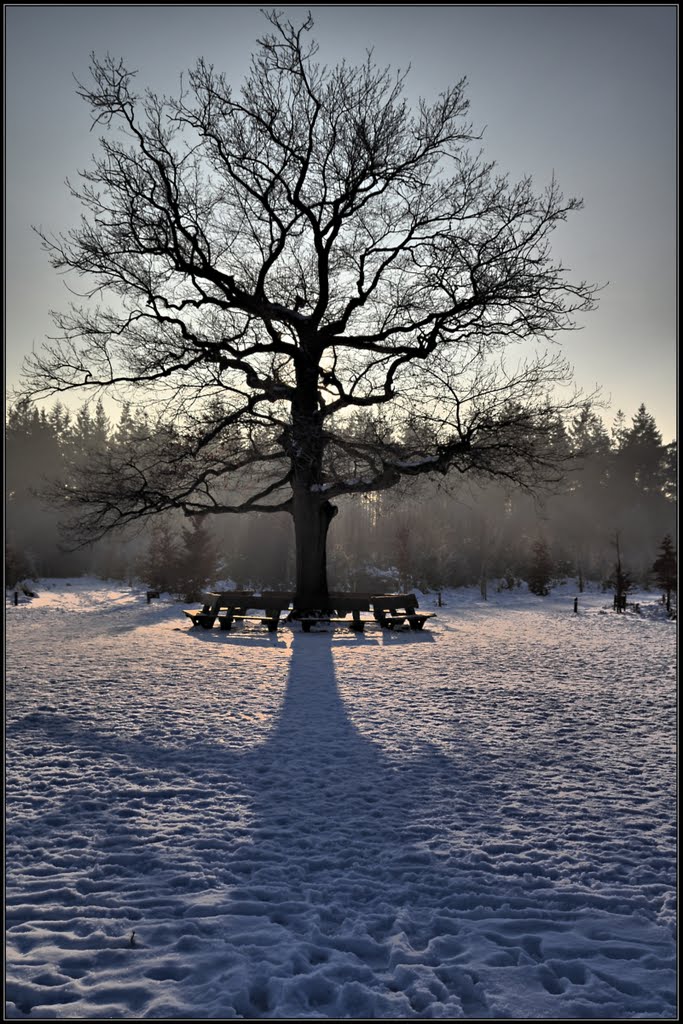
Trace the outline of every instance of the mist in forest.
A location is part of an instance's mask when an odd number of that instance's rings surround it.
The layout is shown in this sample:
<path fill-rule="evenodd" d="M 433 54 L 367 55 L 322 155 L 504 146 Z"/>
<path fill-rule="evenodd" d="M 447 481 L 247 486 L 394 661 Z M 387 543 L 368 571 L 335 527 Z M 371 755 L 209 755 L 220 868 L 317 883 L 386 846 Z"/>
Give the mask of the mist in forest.
<path fill-rule="evenodd" d="M 567 454 L 564 475 L 552 492 L 530 494 L 507 482 L 463 476 L 411 479 L 390 490 L 341 500 L 327 542 L 330 589 L 367 591 L 418 588 L 425 592 L 466 585 L 512 589 L 534 577 L 542 560 L 550 587 L 568 577 L 608 585 L 614 571 L 617 538 L 621 560 L 638 586 L 651 585 L 653 564 L 664 535 L 676 535 L 676 443 L 665 444 L 655 421 L 642 405 L 630 419 L 620 412 L 609 429 L 589 403 L 570 422 L 558 424 L 559 439 Z M 68 487 L 70 476 L 141 428 L 136 416 L 126 407 L 117 423 L 110 421 L 100 403 L 71 412 L 60 406 L 47 411 L 22 401 L 9 410 L 6 428 L 6 584 L 11 587 L 24 580 L 89 574 L 143 584 L 190 600 L 215 582 L 255 588 L 291 588 L 294 581 L 294 536 L 288 514 L 224 514 L 189 520 L 181 514 L 166 513 L 78 548 L 72 535 L 66 543 L 62 528 L 65 514 L 55 496 Z"/>

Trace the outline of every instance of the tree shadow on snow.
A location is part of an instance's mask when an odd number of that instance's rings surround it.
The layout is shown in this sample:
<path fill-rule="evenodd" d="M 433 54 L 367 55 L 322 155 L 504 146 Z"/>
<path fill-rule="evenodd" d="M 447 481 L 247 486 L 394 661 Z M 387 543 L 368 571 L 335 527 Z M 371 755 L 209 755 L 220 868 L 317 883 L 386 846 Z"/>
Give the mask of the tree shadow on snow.
<path fill-rule="evenodd" d="M 446 893 L 450 883 L 426 844 L 438 836 L 442 821 L 429 811 L 434 794 L 441 800 L 454 781 L 454 764 L 431 744 L 412 742 L 403 718 L 402 738 L 395 737 L 395 751 L 389 752 L 363 732 L 366 703 L 358 700 L 356 725 L 353 707 L 342 700 L 335 676 L 333 650 L 349 644 L 376 648 L 382 637 L 294 634 L 284 697 L 267 739 L 245 751 L 230 748 L 229 743 L 207 741 L 206 735 L 172 748 L 155 745 L 144 732 L 130 737 L 108 733 L 81 719 L 39 710 L 12 725 L 8 733 L 47 734 L 50 749 L 76 772 L 68 789 L 31 823 L 37 837 L 48 829 L 57 845 L 67 847 L 72 835 L 88 834 L 90 853 L 83 853 L 83 863 L 126 863 L 126 877 L 135 872 L 136 859 L 123 855 L 127 847 L 135 853 L 140 870 L 161 882 L 165 869 L 203 874 L 238 895 L 255 886 L 277 903 L 303 899 L 310 907 L 308 927 L 335 932 L 340 923 L 373 907 L 373 920 L 390 916 L 392 928 L 397 908 L 410 898 L 407 889 L 437 888 Z M 175 849 L 154 842 L 153 822 L 165 827 L 165 811 L 174 804 L 174 794 L 179 794 L 173 814 L 186 818 L 185 836 Z M 228 643 L 273 645 L 275 638 L 230 636 Z M 425 643 L 427 634 L 395 634 L 389 643 Z M 96 786 L 89 764 L 102 766 Z M 181 899 L 183 890 L 175 884 L 173 899 Z M 145 821 L 145 833 L 135 829 L 137 820 Z M 107 761 L 116 765 L 115 773 L 103 763 Z M 110 774 L 112 786 L 101 785 Z"/>
<path fill-rule="evenodd" d="M 36 746 L 37 735 L 53 765 L 65 764 L 71 786 L 26 826 L 37 843 L 50 834 L 52 856 L 65 859 L 76 847 L 81 879 L 76 905 L 63 906 L 66 920 L 78 914 L 85 926 L 76 946 L 94 968 L 101 939 L 91 930 L 112 898 L 119 908 L 120 930 L 115 920 L 106 930 L 118 947 L 134 927 L 140 947 L 180 955 L 194 943 L 219 943 L 224 952 L 214 963 L 228 1016 L 262 1017 L 281 997 L 274 975 L 287 979 L 287 1005 L 303 1015 L 339 1015 L 335 984 L 320 972 L 341 970 L 353 1002 L 362 983 L 372 989 L 375 1016 L 421 1016 L 425 1005 L 420 972 L 409 978 L 401 964 L 415 963 L 440 974 L 428 1003 L 465 990 L 468 997 L 449 1005 L 456 1015 L 485 1012 L 466 969 L 442 964 L 463 953 L 456 908 L 463 892 L 463 865 L 470 855 L 470 821 L 476 830 L 499 814 L 496 797 L 481 790 L 480 755 L 465 735 L 458 736 L 458 763 L 424 738 L 424 722 L 413 732 L 403 710 L 393 730 L 387 720 L 386 687 L 377 685 L 376 669 L 364 695 L 362 673 L 345 677 L 341 692 L 335 673 L 335 652 L 349 645 L 380 654 L 379 644 L 430 644 L 429 633 L 358 636 L 294 633 L 283 698 L 265 739 L 247 749 L 224 733 L 167 733 L 169 744 L 158 743 L 159 732 L 109 733 L 83 718 L 39 710 L 13 724 L 9 735 Z M 12 941 L 32 944 L 31 928 L 42 929 L 41 907 L 9 908 Z M 202 1014 L 189 990 L 184 1015 Z M 217 642 L 248 644 L 252 638 L 238 635 Z M 234 698 L 228 686 L 220 699 L 229 709 Z M 415 1003 L 403 997 L 415 985 Z M 350 1003 L 343 1016 L 358 1016 Z M 253 638 L 269 646 L 275 637 Z"/>
<path fill-rule="evenodd" d="M 537 921 L 535 933 L 566 929 L 561 878 L 557 888 L 521 851 L 518 865 L 513 859 L 519 842 L 496 842 L 511 818 L 523 824 L 526 846 L 535 827 L 551 837 L 542 813 L 518 798 L 519 780 L 454 724 L 447 757 L 435 743 L 424 741 L 425 723 L 411 731 L 409 714 L 401 709 L 394 730 L 387 718 L 387 690 L 375 665 L 365 693 L 360 659 L 338 684 L 334 654 L 349 645 L 380 655 L 379 645 L 431 643 L 430 634 L 294 634 L 282 701 L 264 739 L 245 750 L 245 736 L 221 731 L 220 700 L 230 710 L 235 694 L 213 691 L 213 733 L 143 731 L 134 736 L 92 725 L 85 707 L 81 718 L 40 708 L 9 726 L 6 736 L 25 750 L 39 752 L 48 768 L 71 781 L 60 799 L 31 797 L 30 814 L 21 819 L 9 811 L 8 858 L 12 868 L 12 848 L 50 843 L 51 857 L 76 860 L 80 879 L 62 910 L 66 921 L 77 915 L 85 930 L 72 941 L 87 965 L 98 963 L 90 931 L 117 906 L 121 930 L 117 949 L 134 926 L 140 947 L 182 956 L 190 949 L 220 949 L 211 963 L 227 1016 L 274 1016 L 283 998 L 292 1016 L 384 1016 L 492 1016 L 473 971 L 464 917 L 492 916 L 484 936 L 495 964 L 508 968 L 540 961 L 540 937 L 529 934 L 528 918 L 562 910 L 557 922 Z M 42 941 L 41 905 L 20 891 L 8 906 L 9 939 L 25 954 Z M 214 644 L 280 646 L 278 637 L 217 634 Z M 349 1005 L 336 1002 L 335 971 L 349 984 Z M 200 1017 L 204 1009 L 188 989 L 182 1014 Z M 57 921 L 62 895 L 50 896 L 49 919 Z M 373 1000 L 353 1004 L 362 984 L 373 990 Z M 563 991 L 554 979 L 545 996 Z M 500 914 L 521 918 L 501 925 Z"/>

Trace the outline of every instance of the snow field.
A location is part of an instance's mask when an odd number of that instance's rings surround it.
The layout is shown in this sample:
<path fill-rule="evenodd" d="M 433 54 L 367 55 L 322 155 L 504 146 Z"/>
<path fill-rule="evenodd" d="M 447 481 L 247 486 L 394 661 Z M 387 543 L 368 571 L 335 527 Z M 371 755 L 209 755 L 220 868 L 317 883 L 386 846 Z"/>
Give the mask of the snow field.
<path fill-rule="evenodd" d="M 423 633 L 300 633 L 284 626 L 273 636 L 257 625 L 227 634 L 190 628 L 177 606 L 88 580 L 44 584 L 31 604 L 7 608 L 7 1016 L 16 1018 L 449 1017 L 568 1018 L 675 1017 L 675 626 L 657 616 L 652 595 L 641 595 L 645 616 L 603 614 L 607 597 L 580 597 L 581 615 L 572 614 L 573 595 L 543 600 L 520 594 L 496 595 L 485 605 L 468 592 L 453 592 Z"/>

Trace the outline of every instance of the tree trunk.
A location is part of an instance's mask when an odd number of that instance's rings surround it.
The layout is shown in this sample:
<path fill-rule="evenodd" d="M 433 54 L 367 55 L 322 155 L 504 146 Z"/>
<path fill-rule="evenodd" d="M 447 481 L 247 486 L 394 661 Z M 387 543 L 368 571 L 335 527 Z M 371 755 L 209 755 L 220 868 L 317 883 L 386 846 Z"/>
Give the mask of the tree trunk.
<path fill-rule="evenodd" d="M 324 496 L 321 490 L 325 444 L 322 413 L 319 408 L 318 381 L 319 364 L 322 351 L 313 338 L 300 335 L 301 350 L 296 361 L 296 393 L 292 403 L 292 421 L 288 447 L 292 463 L 292 513 L 294 521 L 296 557 L 296 591 L 294 605 L 295 613 L 326 609 L 328 602 L 326 547 L 329 524 L 338 511 Z"/>
<path fill-rule="evenodd" d="M 338 509 L 328 501 L 321 501 L 320 495 L 303 487 L 296 487 L 293 496 L 293 512 L 296 552 L 296 592 L 294 604 L 296 612 L 309 611 L 326 608 L 328 604 L 326 546 L 329 526 Z"/>

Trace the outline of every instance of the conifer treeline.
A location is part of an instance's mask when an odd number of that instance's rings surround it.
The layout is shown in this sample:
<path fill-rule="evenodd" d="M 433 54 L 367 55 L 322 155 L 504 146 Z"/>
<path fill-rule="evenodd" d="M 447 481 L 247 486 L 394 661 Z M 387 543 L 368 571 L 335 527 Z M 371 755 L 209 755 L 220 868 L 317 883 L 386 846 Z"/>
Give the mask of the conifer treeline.
<path fill-rule="evenodd" d="M 489 582 L 512 587 L 518 580 L 535 581 L 542 556 L 543 572 L 553 578 L 578 577 L 580 581 L 607 582 L 614 567 L 614 537 L 619 533 L 623 563 L 640 586 L 653 582 L 652 567 L 665 534 L 675 535 L 676 443 L 665 444 L 654 419 L 642 404 L 629 423 L 621 411 L 609 432 L 597 412 L 588 404 L 570 423 L 556 423 L 554 443 L 570 458 L 562 485 L 541 500 L 498 481 L 417 481 L 395 491 L 343 501 L 330 533 L 329 567 L 330 587 L 360 589 L 394 586 L 430 589 Z M 291 587 L 293 580 L 293 542 L 290 518 L 285 515 L 219 515 L 195 524 L 172 514 L 143 522 L 136 532 L 110 536 L 84 549 L 65 550 L 60 534 L 60 511 L 41 495 L 59 479 L 66 487 L 73 471 L 100 452 L 151 436 L 158 427 L 146 416 L 124 407 L 120 420 L 112 424 L 100 403 L 71 413 L 59 405 L 47 412 L 24 401 L 10 408 L 6 431 L 6 583 L 12 587 L 18 579 L 76 575 L 87 572 L 118 579 L 140 578 L 151 587 L 190 596 L 217 579 L 233 580 L 238 586 Z"/>

